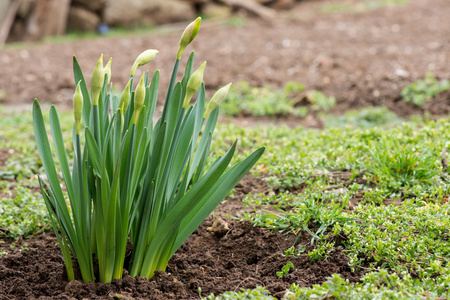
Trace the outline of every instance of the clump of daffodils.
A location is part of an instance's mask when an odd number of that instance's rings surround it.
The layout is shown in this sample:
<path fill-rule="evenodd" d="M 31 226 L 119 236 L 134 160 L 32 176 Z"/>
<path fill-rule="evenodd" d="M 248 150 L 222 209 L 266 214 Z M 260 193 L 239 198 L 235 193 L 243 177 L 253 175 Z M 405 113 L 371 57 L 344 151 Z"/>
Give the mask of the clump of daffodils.
<path fill-rule="evenodd" d="M 37 99 L 33 102 L 33 121 L 37 146 L 48 180 L 39 179 L 42 194 L 50 216 L 63 256 L 69 280 L 75 279 L 73 267 L 72 256 L 76 257 L 83 282 L 109 282 L 123 276 L 126 246 L 129 240 L 132 245 L 131 264 L 128 270 L 130 275 L 151 278 L 157 270 L 165 270 L 170 258 L 190 235 L 226 196 L 262 155 L 264 148 L 259 149 L 232 167 L 228 167 L 236 149 L 236 141 L 222 157 L 210 158 L 209 151 L 212 137 L 218 117 L 220 104 L 227 95 L 230 84 L 218 90 L 207 104 L 205 97 L 205 85 L 203 78 L 206 61 L 193 72 L 194 52 L 189 56 L 182 80 L 177 82 L 178 68 L 182 54 L 198 33 L 201 21 L 199 17 L 187 26 L 181 37 L 161 117 L 155 123 L 153 119 L 158 97 L 160 75 L 157 69 L 151 77 L 145 70 L 138 80 L 134 77 L 137 68 L 146 65 L 156 57 L 158 51 L 153 49 L 145 51 L 138 56 L 131 68 L 129 80 L 120 96 L 112 95 L 109 91 L 112 59 L 103 67 L 103 55 L 98 59 L 89 88 L 76 58 L 73 62 L 76 87 L 73 100 L 74 114 L 74 154 L 73 165 L 69 164 L 56 109 L 51 106 L 50 115 L 51 130 L 56 155 L 53 157 L 40 105 Z M 59 173 L 62 175 L 70 206 L 69 210 L 61 185 Z M 57 156 L 58 164 L 52 158 Z"/>

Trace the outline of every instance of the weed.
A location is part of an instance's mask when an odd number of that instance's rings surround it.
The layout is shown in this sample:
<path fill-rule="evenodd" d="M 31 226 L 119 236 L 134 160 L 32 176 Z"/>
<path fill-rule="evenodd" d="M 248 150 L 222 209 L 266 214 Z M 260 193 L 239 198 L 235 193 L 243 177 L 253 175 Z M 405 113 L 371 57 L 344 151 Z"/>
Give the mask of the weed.
<path fill-rule="evenodd" d="M 322 260 L 326 259 L 333 249 L 334 245 L 334 242 L 329 243 L 324 241 L 322 241 L 317 244 L 316 249 L 313 250 L 307 253 L 309 257 L 311 262 Z"/>
<path fill-rule="evenodd" d="M 0 179 L 19 179 L 23 177 L 26 178 L 30 178 L 33 174 L 38 174 L 40 169 L 42 165 L 34 156 L 30 156 L 14 154 L 9 157 L 6 163 L 6 168 L 3 168 L 3 170 L 0 170 Z"/>
<path fill-rule="evenodd" d="M 200 298 L 203 300 L 270 300 L 274 299 L 266 289 L 262 287 L 259 286 L 254 289 L 242 289 L 238 292 L 227 292 L 222 294 L 218 296 L 211 295 L 205 298 Z"/>
<path fill-rule="evenodd" d="M 288 261 L 282 268 L 280 272 L 279 270 L 276 274 L 279 278 L 283 278 L 282 277 L 289 274 L 290 270 L 295 268 L 294 264 L 290 261 Z"/>
<path fill-rule="evenodd" d="M 268 87 L 251 87 L 246 81 L 241 81 L 235 86 L 233 86 L 227 98 L 221 106 L 223 114 L 231 116 L 240 115 L 268 116 L 279 115 L 283 115 L 306 116 L 307 110 L 303 107 L 294 107 L 294 103 L 292 99 L 289 98 L 290 93 L 302 91 L 304 90 L 304 85 L 292 82 L 287 84 L 284 89 L 274 91 Z"/>
<path fill-rule="evenodd" d="M 410 187 L 419 183 L 424 184 L 431 184 L 431 179 L 438 174 L 437 163 L 438 159 L 429 148 L 408 144 L 401 146 L 398 141 L 388 138 L 377 142 L 372 142 L 369 146 L 369 150 L 371 157 L 367 165 L 367 169 L 374 175 L 374 181 L 385 182 L 392 188 L 397 189 L 404 187 Z"/>
<path fill-rule="evenodd" d="M 312 236 L 311 244 L 313 244 L 315 239 L 320 240 L 327 237 L 325 234 L 326 230 L 333 227 L 337 223 L 344 224 L 352 219 L 348 217 L 343 212 L 343 208 L 348 202 L 355 189 L 352 189 L 341 194 L 330 193 L 326 191 L 315 191 L 311 190 L 297 195 L 286 193 L 275 196 L 269 196 L 260 200 L 259 204 L 268 204 L 273 206 L 281 199 L 283 204 L 278 209 L 279 213 L 267 212 L 258 212 L 255 214 L 244 213 L 244 218 L 252 221 L 255 226 L 260 226 L 281 231 L 292 231 L 300 233 L 301 228 Z M 315 233 L 308 227 L 311 220 L 318 228 Z M 287 206 L 288 209 L 282 209 Z"/>
<path fill-rule="evenodd" d="M 413 103 L 418 106 L 421 106 L 435 97 L 438 93 L 450 90 L 450 81 L 446 80 L 438 81 L 435 76 L 431 73 L 426 73 L 424 80 L 418 80 L 414 82 L 409 84 L 403 88 L 401 94 L 404 100 L 404 101 Z"/>
<path fill-rule="evenodd" d="M 445 271 L 441 267 L 447 267 L 450 253 L 450 244 L 448 240 L 448 230 L 450 223 L 448 217 L 450 207 L 448 203 L 440 205 L 415 204 L 413 200 L 406 200 L 400 205 L 380 206 L 370 205 L 357 207 L 353 214 L 355 220 L 342 226 L 342 231 L 348 238 L 344 246 L 349 250 L 350 264 L 354 268 L 367 262 L 365 257 L 373 258 L 369 262 L 370 268 L 381 267 L 390 269 L 400 273 L 414 273 L 422 278 L 441 274 Z M 360 221 L 363 226 L 357 226 Z"/>
<path fill-rule="evenodd" d="M 306 246 L 302 245 L 304 246 L 300 246 L 298 250 L 296 251 L 294 246 L 291 247 L 286 250 L 285 251 L 283 255 L 285 257 L 297 257 L 303 254 L 300 254 L 306 251 Z"/>
<path fill-rule="evenodd" d="M 344 128 L 348 126 L 354 128 L 359 128 L 364 129 L 376 127 L 384 127 L 397 125 L 400 123 L 400 119 L 396 115 L 396 114 L 385 107 L 369 107 L 358 110 L 351 110 L 346 112 L 344 116 L 334 116 L 326 115 L 324 116 L 326 127 L 330 128 L 335 127 Z"/>
<path fill-rule="evenodd" d="M 394 299 L 398 300 L 421 299 L 448 299 L 449 295 L 450 275 L 448 274 L 436 279 L 418 280 L 407 274 L 390 273 L 384 269 L 366 274 L 362 279 L 362 282 L 353 285 L 339 275 L 335 274 L 327 279 L 328 280 L 320 285 L 315 285 L 311 288 L 303 288 L 294 283 L 284 296 L 283 300 L 324 299 L 331 299 L 344 300 L 349 299 L 353 300 L 366 299 Z"/>
<path fill-rule="evenodd" d="M 4 196 L 0 198 L 0 238 L 8 238 L 17 239 L 20 237 L 29 237 L 39 232 L 50 229 L 47 225 L 49 221 L 44 203 L 38 193 L 33 193 L 26 187 L 18 185 L 14 190 L 16 195 L 12 195 L 8 188 L 3 191 Z"/>
<path fill-rule="evenodd" d="M 314 90 L 307 93 L 306 97 L 307 99 L 311 104 L 311 108 L 316 111 L 326 111 L 330 109 L 335 106 L 337 100 L 333 97 L 329 97 L 322 93 L 323 92 L 316 91 Z"/>

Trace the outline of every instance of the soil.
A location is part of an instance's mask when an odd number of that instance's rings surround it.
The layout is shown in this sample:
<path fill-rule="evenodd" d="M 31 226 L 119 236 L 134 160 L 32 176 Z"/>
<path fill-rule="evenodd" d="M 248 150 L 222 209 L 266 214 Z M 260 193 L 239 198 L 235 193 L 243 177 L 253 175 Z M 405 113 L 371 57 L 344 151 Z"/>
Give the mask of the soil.
<path fill-rule="evenodd" d="M 337 273 L 353 282 L 358 282 L 362 272 L 352 273 L 348 264 L 348 259 L 338 246 L 325 260 L 310 263 L 308 254 L 300 257 L 282 257 L 283 251 L 292 246 L 296 238 L 293 234 L 285 235 L 253 227 L 251 222 L 225 219 L 230 229 L 224 232 L 208 232 L 207 228 L 213 224 L 211 216 L 194 233 L 171 259 L 166 272 L 158 272 L 151 280 L 131 277 L 125 272 L 124 277 L 109 284 L 86 284 L 79 280 L 68 282 L 59 247 L 53 234 L 48 233 L 32 239 L 18 242 L 14 249 L 7 249 L 11 253 L 0 259 L 0 299 L 114 299 L 121 295 L 125 299 L 199 299 L 199 287 L 203 297 L 213 293 L 217 295 L 226 291 L 264 286 L 275 296 L 281 297 L 293 281 L 302 286 L 310 286 L 324 282 L 332 274 Z M 303 231 L 297 247 L 306 246 L 306 253 L 315 247 L 310 245 L 311 236 Z M 296 268 L 281 279 L 276 274 L 290 260 Z M 341 240 L 337 239 L 335 244 L 340 246 Z"/>
<path fill-rule="evenodd" d="M 317 12 L 326 4 L 340 4 L 338 0 L 311 1 L 302 1 L 292 10 L 280 13 L 281 18 L 269 24 L 249 18 L 243 27 L 224 26 L 219 22 L 204 22 L 200 33 L 188 50 L 196 49 L 197 64 L 206 59 L 208 64 L 205 74 L 208 93 L 231 81 L 245 80 L 253 85 L 280 88 L 289 81 L 303 82 L 308 89 L 315 89 L 337 98 L 337 104 L 330 113 L 341 114 L 350 109 L 384 105 L 402 117 L 428 113 L 437 118 L 450 113 L 450 92 L 440 94 L 432 101 L 421 107 L 402 101 L 400 92 L 405 85 L 431 72 L 439 79 L 450 79 L 450 7 L 447 0 L 415 0 L 405 6 L 390 6 L 358 13 L 341 13 L 325 14 Z M 346 237 L 334 238 L 336 249 L 323 261 L 310 262 L 308 256 L 283 257 L 282 252 L 294 244 L 299 234 L 296 247 L 306 246 L 306 253 L 315 247 L 310 245 L 311 236 L 305 232 L 283 234 L 255 228 L 247 221 L 237 221 L 228 217 L 252 211 L 241 204 L 242 198 L 249 193 L 269 192 L 264 181 L 248 175 L 237 186 L 233 198 L 229 198 L 201 225 L 172 258 L 165 273 L 160 271 L 150 280 L 129 277 L 125 271 L 123 278 L 110 284 L 86 284 L 78 280 L 67 282 L 62 256 L 53 233 L 45 233 L 28 240 L 0 241 L 0 248 L 9 254 L 0 257 L 0 299 L 179 299 L 199 299 L 199 287 L 203 296 L 264 285 L 277 298 L 282 298 L 285 290 L 294 282 L 301 286 L 310 286 L 323 283 L 331 274 L 338 273 L 351 282 L 357 282 L 363 274 L 360 270 L 352 273 L 348 265 L 348 259 L 340 246 Z M 152 47 L 161 51 L 149 68 L 161 70 L 161 90 L 163 95 L 169 77 L 181 28 L 172 34 L 83 40 L 59 44 L 46 42 L 17 48 L 9 47 L 0 51 L 0 95 L 7 93 L 0 100 L 1 105 L 30 107 L 33 98 L 70 107 L 73 93 L 72 55 L 76 53 L 87 79 L 102 50 L 106 59 L 114 56 L 112 81 L 123 86 L 128 79 L 128 71 L 135 58 L 142 51 Z M 245 126 L 270 122 L 321 128 L 320 120 L 312 116 L 303 119 L 235 118 L 231 120 Z M 296 268 L 281 279 L 275 274 L 290 260 Z M 10 155 L 8 150 L 0 149 L 0 168 Z"/>
<path fill-rule="evenodd" d="M 320 9 L 327 5 L 343 4 L 340 0 L 317 1 L 301 1 L 294 9 L 280 13 L 280 18 L 270 23 L 248 19 L 245 26 L 240 27 L 226 26 L 214 21 L 203 23 L 200 33 L 186 51 L 184 60 L 190 50 L 195 50 L 197 59 L 196 67 L 204 60 L 208 61 L 205 76 L 208 93 L 231 81 L 245 80 L 256 86 L 268 85 L 274 88 L 279 88 L 289 81 L 303 82 L 308 89 L 315 89 L 337 98 L 337 104 L 330 113 L 340 114 L 350 109 L 372 106 L 384 105 L 402 117 L 429 112 L 434 115 L 443 115 L 449 112 L 450 92 L 442 95 L 429 104 L 422 107 L 401 101 L 400 91 L 406 84 L 423 77 L 426 72 L 431 72 L 441 79 L 450 78 L 450 7 L 447 0 L 434 0 L 432 6 L 428 0 L 412 0 L 409 5 L 389 6 L 374 10 L 367 10 L 360 13 L 320 13 Z M 50 43 L 35 44 L 25 48 L 0 50 L 0 90 L 5 90 L 6 94 L 0 102 L 17 106 L 19 102 L 28 106 L 36 96 L 40 101 L 71 105 L 74 86 L 72 71 L 72 55 L 76 54 L 88 80 L 99 56 L 103 51 L 105 60 L 113 56 L 113 71 L 112 82 L 124 87 L 129 77 L 128 70 L 140 52 L 149 48 L 159 49 L 160 53 L 148 68 L 152 71 L 157 68 L 161 70 L 161 90 L 163 95 L 168 83 L 182 26 L 168 34 L 151 34 L 146 36 L 102 38 L 83 40 L 60 44 Z M 345 2 L 349 4 L 358 2 L 354 0 Z"/>

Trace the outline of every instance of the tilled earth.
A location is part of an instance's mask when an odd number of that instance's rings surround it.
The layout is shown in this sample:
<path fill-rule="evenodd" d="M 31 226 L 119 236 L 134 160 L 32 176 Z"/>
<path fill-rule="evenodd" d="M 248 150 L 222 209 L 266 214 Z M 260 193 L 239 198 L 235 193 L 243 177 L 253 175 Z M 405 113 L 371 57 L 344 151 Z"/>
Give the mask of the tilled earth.
<path fill-rule="evenodd" d="M 293 245 L 296 237 L 292 235 L 284 235 L 274 232 L 265 231 L 253 227 L 250 221 L 230 221 L 229 228 L 223 235 L 209 232 L 205 229 L 213 223 L 209 218 L 188 240 L 172 258 L 166 272 L 157 272 L 151 280 L 131 277 L 125 273 L 123 279 L 115 280 L 110 284 L 85 284 L 81 280 L 67 281 L 64 265 L 56 239 L 53 234 L 44 234 L 27 241 L 26 249 L 6 256 L 0 260 L 0 299 L 113 299 L 117 298 L 126 299 L 199 299 L 199 287 L 203 297 L 212 293 L 217 294 L 232 290 L 264 286 L 275 296 L 282 297 L 293 281 L 302 286 L 310 286 L 320 284 L 336 272 L 351 282 L 357 282 L 361 275 L 360 271 L 353 273 L 348 265 L 348 259 L 338 247 L 325 260 L 311 263 L 307 254 L 301 257 L 282 257 L 283 251 Z M 289 261 L 293 262 L 295 269 L 281 279 L 275 274 Z M 298 244 L 306 246 L 306 251 L 311 251 L 314 247 L 310 245 L 311 236 L 304 232 Z M 341 240 L 335 240 L 336 246 L 340 245 Z"/>
<path fill-rule="evenodd" d="M 410 4 L 402 6 L 391 6 L 359 13 L 318 14 L 320 6 L 340 0 L 324 1 L 305 1 L 270 24 L 250 19 L 244 27 L 223 26 L 216 22 L 204 22 L 200 33 L 190 47 L 196 51 L 196 66 L 203 60 L 209 61 L 205 74 L 208 93 L 230 81 L 246 80 L 253 85 L 279 88 L 289 81 L 303 82 L 309 89 L 316 89 L 337 98 L 337 105 L 330 111 L 336 115 L 355 108 L 384 105 L 403 117 L 427 112 L 436 117 L 448 114 L 450 110 L 450 93 L 443 93 L 422 108 L 402 101 L 400 91 L 407 84 L 431 72 L 441 79 L 450 78 L 450 5 L 444 0 L 411 0 Z M 238 222 L 226 217 L 246 209 L 239 202 L 246 193 L 267 192 L 267 185 L 248 175 L 238 186 L 235 193 L 237 199 L 229 199 L 216 210 L 216 218 L 209 217 L 172 258 L 166 272 L 159 272 L 151 281 L 127 276 L 110 284 L 85 284 L 78 280 L 69 283 L 65 277 L 62 257 L 53 234 L 46 233 L 29 240 L 19 240 L 14 248 L 9 247 L 12 241 L 1 241 L 0 247 L 11 253 L 0 259 L 0 299 L 111 299 L 121 297 L 125 299 L 198 299 L 200 287 L 203 295 L 263 286 L 280 299 L 293 281 L 303 287 L 323 283 L 329 275 L 337 273 L 355 283 L 363 274 L 359 271 L 352 273 L 340 246 L 346 237 L 334 239 L 336 248 L 326 260 L 312 263 L 307 256 L 286 258 L 280 255 L 296 241 L 296 235 L 261 230 L 244 221 Z M 70 106 L 74 87 L 72 76 L 72 55 L 76 54 L 87 75 L 102 52 L 106 58 L 113 57 L 113 82 L 125 85 L 129 75 L 129 68 L 138 54 L 149 47 L 161 51 L 148 68 L 161 70 L 162 92 L 168 81 L 181 29 L 175 33 L 125 38 L 103 38 L 58 44 L 42 43 L 25 48 L 0 50 L 0 90 L 8 92 L 0 101 L 3 105 L 28 106 L 35 97 L 45 101 Z M 280 280 L 276 274 L 290 259 L 297 268 Z M 222 218 L 230 229 L 207 231 L 217 218 Z M 313 248 L 310 244 L 311 236 L 303 232 L 297 243 L 306 246 L 306 253 Z M 6 149 L 0 152 L 0 168 L 9 155 Z M 290 126 L 303 121 L 289 118 Z M 244 125 L 255 121 L 240 120 Z"/>
<path fill-rule="evenodd" d="M 424 76 L 425 72 L 431 72 L 441 79 L 450 77 L 450 7 L 447 0 L 413 0 L 407 5 L 386 7 L 359 13 L 318 13 L 324 4 L 338 4 L 343 2 L 338 0 L 320 1 L 301 1 L 294 9 L 280 14 L 280 18 L 269 23 L 249 19 L 243 27 L 223 26 L 218 23 L 205 21 L 198 36 L 185 52 L 195 50 L 197 59 L 196 67 L 204 60 L 208 61 L 205 76 L 206 87 L 210 92 L 225 83 L 245 80 L 256 86 L 268 85 L 278 89 L 290 80 L 303 83 L 310 89 L 315 89 L 337 98 L 337 105 L 331 112 L 341 113 L 351 108 L 384 105 L 404 117 L 428 111 L 436 115 L 448 114 L 449 108 L 449 93 L 445 94 L 431 104 L 421 108 L 401 101 L 400 92 L 405 85 Z M 1 102 L 16 105 L 20 103 L 29 104 L 36 97 L 41 101 L 70 104 L 74 88 L 72 69 L 72 55 L 76 55 L 88 79 L 100 54 L 104 52 L 105 60 L 113 56 L 112 82 L 124 87 L 129 77 L 129 69 L 138 54 L 151 47 L 160 51 L 156 59 L 148 66 L 149 70 L 161 69 L 161 92 L 168 83 L 182 26 L 172 34 L 155 34 L 126 38 L 101 38 L 57 44 L 47 43 L 32 45 L 27 48 L 0 50 L 0 90 L 7 91 Z M 345 3 L 361 3 L 365 1 L 353 0 Z"/>

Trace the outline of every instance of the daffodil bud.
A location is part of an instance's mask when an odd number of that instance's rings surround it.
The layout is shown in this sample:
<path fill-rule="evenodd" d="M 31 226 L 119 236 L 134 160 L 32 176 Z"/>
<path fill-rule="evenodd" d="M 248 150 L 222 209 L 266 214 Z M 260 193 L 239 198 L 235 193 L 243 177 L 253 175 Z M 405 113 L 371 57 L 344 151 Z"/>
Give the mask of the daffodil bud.
<path fill-rule="evenodd" d="M 93 100 L 93 104 L 94 106 L 98 105 L 101 89 L 102 89 L 104 81 L 104 75 L 103 58 L 103 54 L 102 54 L 99 59 L 93 73 L 91 81 L 91 89 Z"/>
<path fill-rule="evenodd" d="M 122 124 L 121 128 L 123 129 L 124 125 L 124 113 L 123 113 L 121 108 L 119 107 L 117 111 L 120 115 L 121 119 L 121 126 Z"/>
<path fill-rule="evenodd" d="M 73 100 L 74 116 L 75 122 L 75 126 L 76 134 L 79 134 L 80 125 L 82 112 L 83 98 L 83 97 L 80 86 L 80 85 L 81 80 L 77 85 L 74 95 Z"/>
<path fill-rule="evenodd" d="M 130 94 L 130 87 L 132 79 L 131 78 L 128 82 L 121 95 L 119 105 L 119 109 L 121 109 L 121 113 L 124 115 L 129 104 L 131 95 Z"/>
<path fill-rule="evenodd" d="M 131 69 L 131 73 L 130 71 L 131 76 L 134 76 L 135 72 L 137 68 L 138 67 L 146 64 L 153 60 L 157 53 L 159 53 L 159 51 L 154 49 L 150 49 L 141 53 L 136 59 Z"/>
<path fill-rule="evenodd" d="M 143 73 L 139 82 L 136 88 L 135 92 L 134 105 L 134 109 L 133 124 L 136 124 L 139 117 L 140 112 L 143 106 L 146 91 L 145 84 L 145 73 Z"/>
<path fill-rule="evenodd" d="M 201 17 L 198 17 L 198 18 L 189 24 L 185 29 L 180 39 L 177 54 L 177 60 L 179 60 L 186 47 L 189 45 L 196 36 L 199 30 L 201 22 Z"/>
<path fill-rule="evenodd" d="M 221 88 L 214 94 L 209 103 L 207 108 L 204 113 L 204 119 L 206 119 L 214 109 L 216 109 L 220 104 L 226 97 L 228 93 L 231 86 L 231 82 L 225 86 Z"/>
<path fill-rule="evenodd" d="M 187 84 L 185 97 L 184 100 L 183 104 L 183 108 L 186 108 L 189 103 L 191 99 L 198 90 L 200 86 L 203 81 L 203 77 L 204 71 L 206 64 L 206 60 L 190 77 Z"/>
<path fill-rule="evenodd" d="M 108 75 L 107 76 L 107 83 L 109 86 L 109 84 L 111 80 L 111 69 L 112 57 L 111 57 L 104 69 L 104 74 Z"/>

